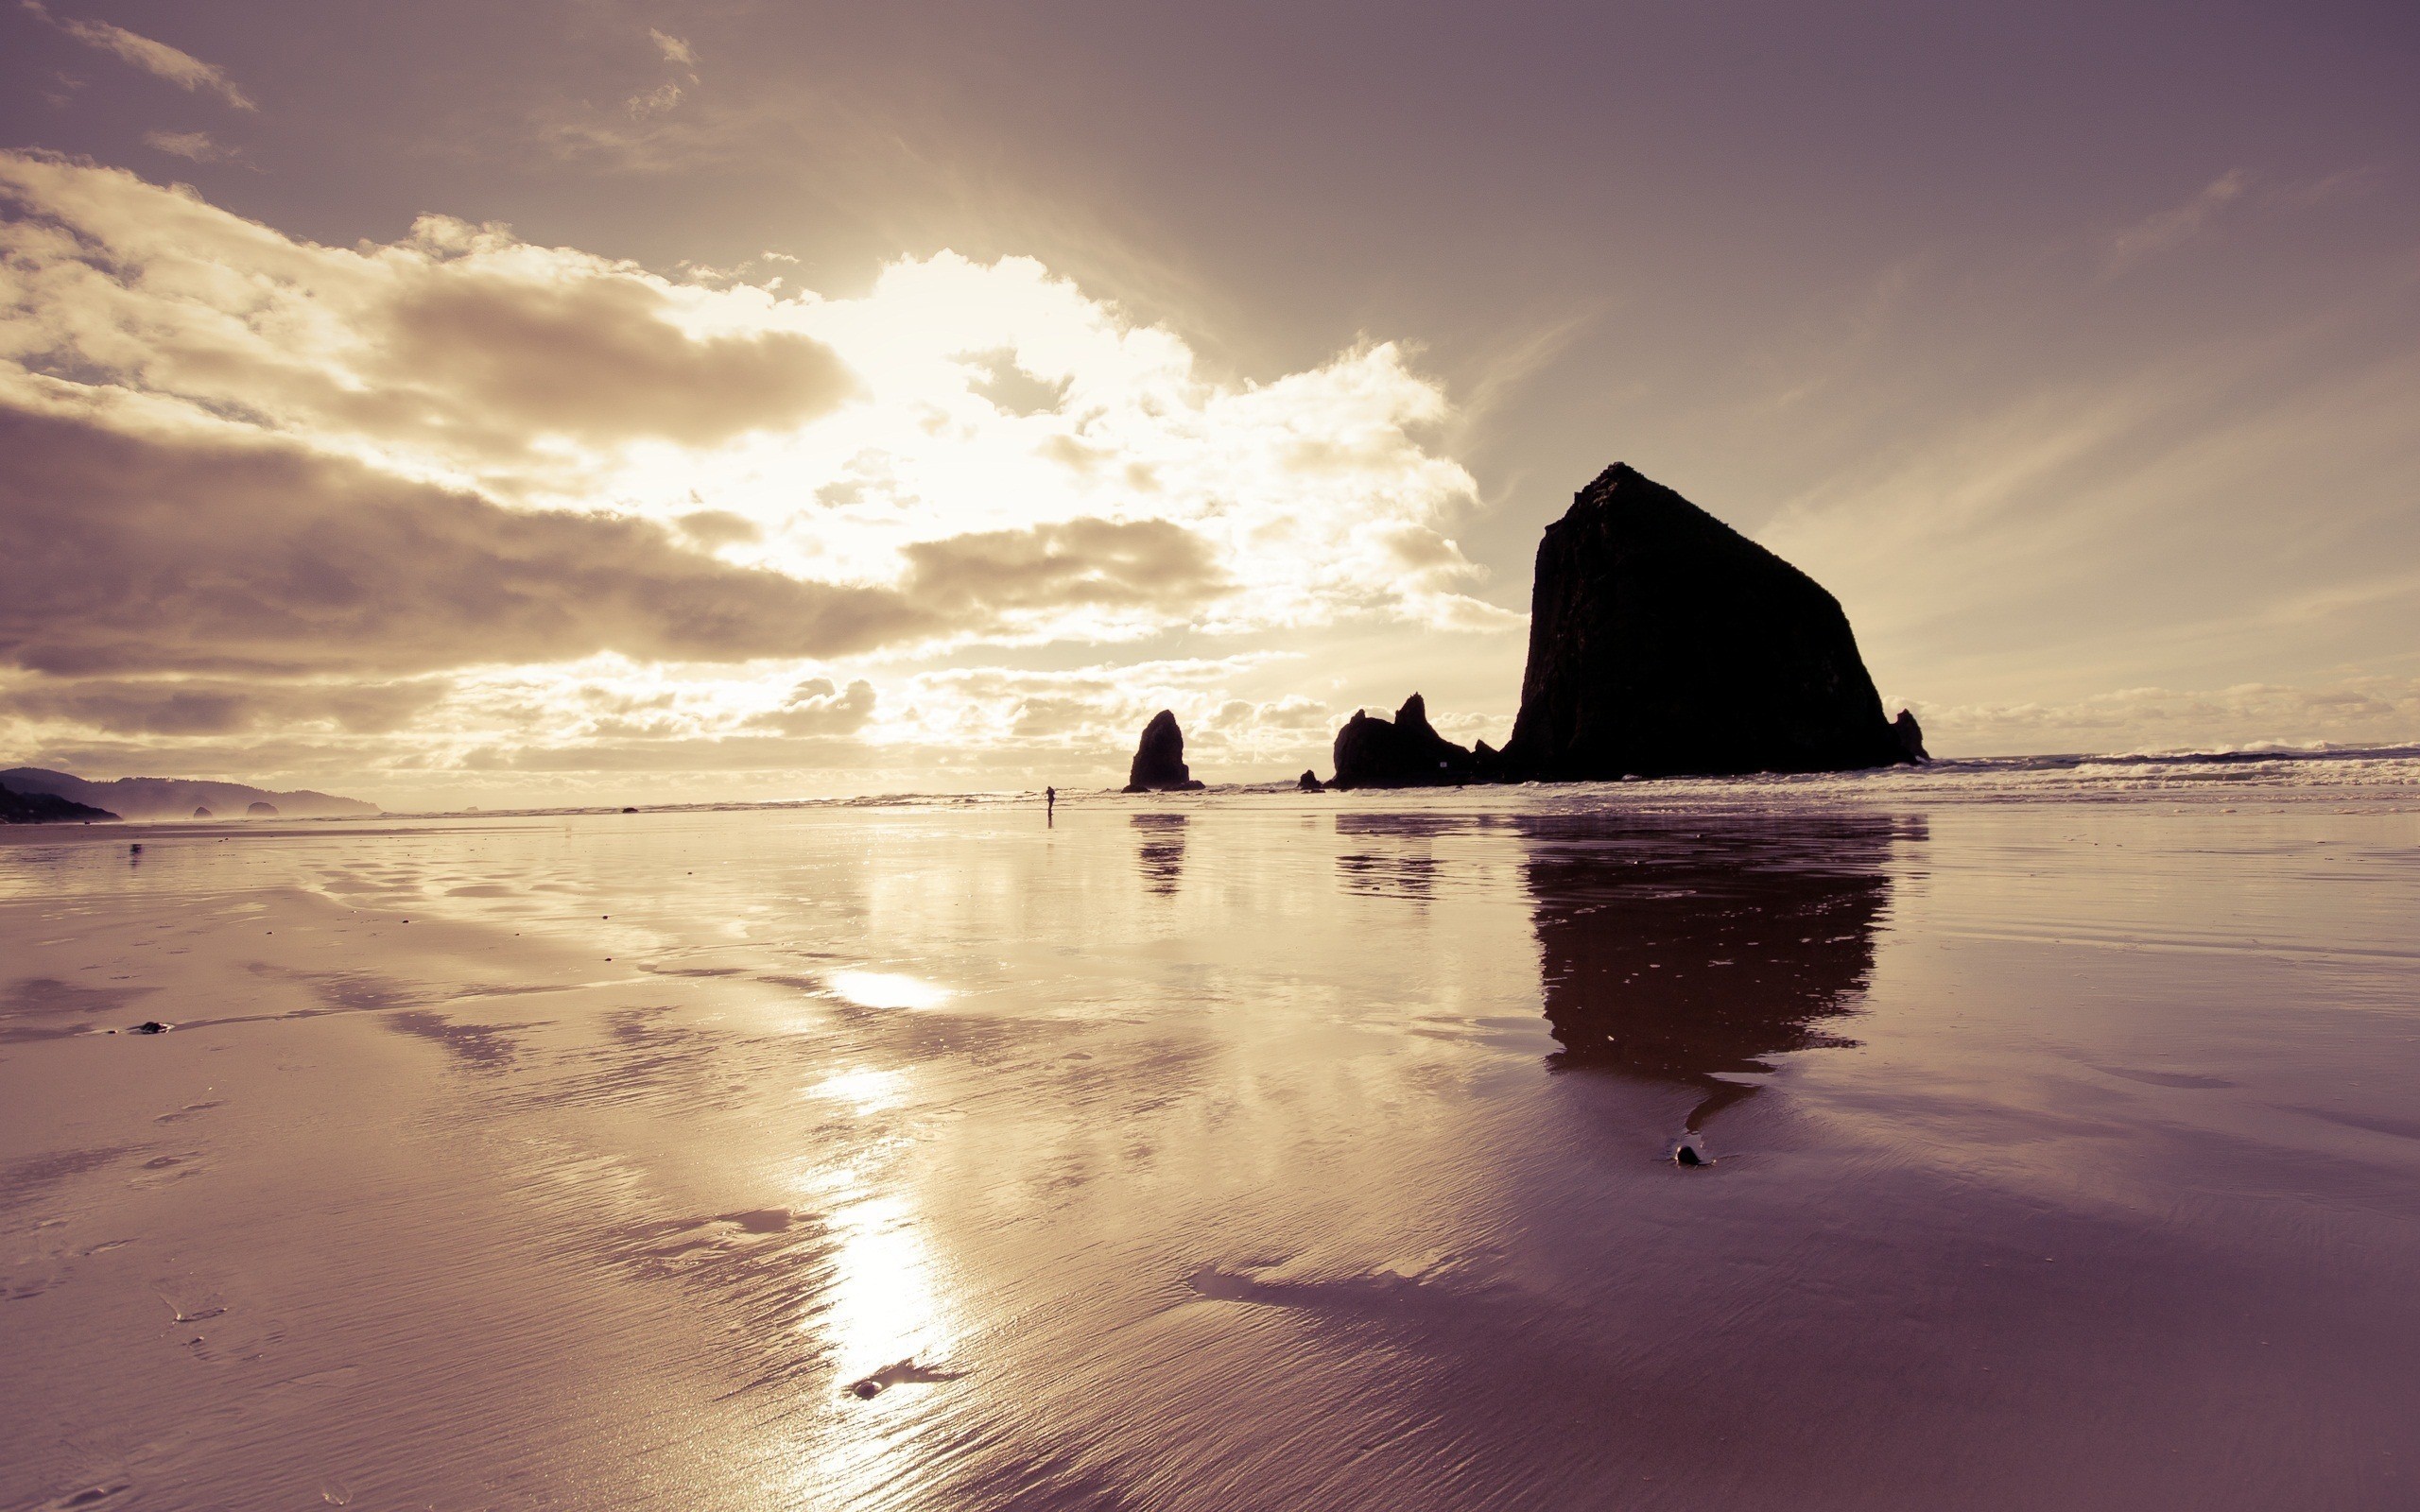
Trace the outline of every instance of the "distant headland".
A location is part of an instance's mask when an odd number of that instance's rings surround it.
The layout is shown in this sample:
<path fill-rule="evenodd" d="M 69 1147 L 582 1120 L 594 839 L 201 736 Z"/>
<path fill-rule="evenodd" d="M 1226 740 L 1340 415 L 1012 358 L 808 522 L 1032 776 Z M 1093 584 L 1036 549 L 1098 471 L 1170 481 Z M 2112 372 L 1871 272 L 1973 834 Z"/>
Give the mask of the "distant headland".
<path fill-rule="evenodd" d="M 118 820 L 117 814 L 46 793 L 16 791 L 0 782 L 0 824 L 87 823 Z"/>
<path fill-rule="evenodd" d="M 93 817 L 95 813 L 129 819 L 186 819 L 242 814 L 249 817 L 336 817 L 372 816 L 382 812 L 376 804 L 308 790 L 275 792 L 233 782 L 137 776 L 98 782 L 51 769 L 20 766 L 0 772 L 0 786 L 23 797 L 43 796 L 80 805 L 94 812 L 59 817 Z"/>
<path fill-rule="evenodd" d="M 1668 488 L 1617 462 L 1579 492 L 1566 515 L 1547 526 L 1537 554 L 1528 655 L 1518 715 L 1506 747 L 1461 747 L 1436 732 L 1417 692 L 1389 720 L 1357 711 L 1334 738 L 1332 788 L 1405 787 L 1484 782 L 1852 770 L 1927 761 L 1921 730 L 1910 712 L 1889 720 L 1839 601 L 1806 574 Z M 1183 739 L 1172 712 L 1161 711 L 1146 730 L 1130 792 L 1179 785 L 1144 780 L 1168 750 L 1182 756 Z M 1181 763 L 1173 769 L 1180 783 L 1192 781 Z M 1302 787 L 1322 785 L 1306 771 Z"/>

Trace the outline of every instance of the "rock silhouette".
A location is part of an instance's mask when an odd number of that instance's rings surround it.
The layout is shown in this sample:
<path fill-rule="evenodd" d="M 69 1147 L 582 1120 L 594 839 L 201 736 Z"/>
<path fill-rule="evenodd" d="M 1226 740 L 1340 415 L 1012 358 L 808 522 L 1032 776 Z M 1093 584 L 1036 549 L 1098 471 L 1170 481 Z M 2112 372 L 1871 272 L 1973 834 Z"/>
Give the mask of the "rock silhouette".
<path fill-rule="evenodd" d="M 1143 730 L 1124 791 L 1128 793 L 1161 791 L 1199 791 L 1205 785 L 1191 777 L 1184 757 L 1184 736 L 1173 713 L 1165 709 L 1153 716 Z"/>
<path fill-rule="evenodd" d="M 1298 789 L 1306 792 L 1325 791 L 1325 785 L 1322 782 L 1313 770 L 1305 769 L 1298 781 Z"/>
<path fill-rule="evenodd" d="M 1513 780 L 1582 781 L 1640 776 L 1841 770 L 1892 765 L 1911 759 L 1887 720 L 1841 605 L 1813 579 L 1674 492 L 1616 463 L 1578 494 L 1568 513 L 1547 527 L 1537 555 L 1529 652 L 1518 719 L 1502 757 L 1502 775 Z"/>
<path fill-rule="evenodd" d="M 1893 724 L 1893 732 L 1908 761 L 1918 764 L 1927 763 L 1930 759 L 1925 747 L 1921 728 L 1910 711 L 1903 708 Z"/>
<path fill-rule="evenodd" d="M 256 800 L 248 804 L 246 811 L 248 816 L 277 817 L 280 812 L 274 804 L 260 800 Z"/>
<path fill-rule="evenodd" d="M 1426 717 L 1424 697 L 1416 692 L 1400 707 L 1392 722 L 1357 711 L 1337 735 L 1333 748 L 1334 777 L 1329 785 L 1337 788 L 1457 785 L 1485 779 L 1476 752 L 1447 741 L 1436 732 Z"/>
<path fill-rule="evenodd" d="M 197 819 L 205 819 L 214 817 L 213 811 L 206 806 L 196 806 L 191 816 Z"/>

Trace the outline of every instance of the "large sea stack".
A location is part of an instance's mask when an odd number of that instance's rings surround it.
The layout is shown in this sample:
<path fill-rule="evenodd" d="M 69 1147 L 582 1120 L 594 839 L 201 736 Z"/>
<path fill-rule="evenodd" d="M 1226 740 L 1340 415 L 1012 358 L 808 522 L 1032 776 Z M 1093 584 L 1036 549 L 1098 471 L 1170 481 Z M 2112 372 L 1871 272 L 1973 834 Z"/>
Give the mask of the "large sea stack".
<path fill-rule="evenodd" d="M 1445 740 L 1428 722 L 1422 695 L 1415 693 L 1400 707 L 1392 722 L 1358 711 L 1340 730 L 1333 745 L 1334 778 L 1329 785 L 1337 788 L 1456 785 L 1487 779 L 1486 767 L 1496 754 L 1480 743 L 1477 752 Z"/>
<path fill-rule="evenodd" d="M 1145 726 L 1130 771 L 1130 781 L 1123 791 L 1130 793 L 1202 790 L 1204 783 L 1191 778 L 1184 757 L 1184 737 L 1173 712 L 1163 709 Z"/>
<path fill-rule="evenodd" d="M 1566 515 L 1547 527 L 1537 556 L 1529 651 L 1519 714 L 1501 764 L 1512 780 L 1582 781 L 1638 776 L 1846 770 L 1908 762 L 1910 754 L 1888 721 L 1839 602 L 1810 577 L 1668 489 L 1617 463 L 1580 492 Z"/>

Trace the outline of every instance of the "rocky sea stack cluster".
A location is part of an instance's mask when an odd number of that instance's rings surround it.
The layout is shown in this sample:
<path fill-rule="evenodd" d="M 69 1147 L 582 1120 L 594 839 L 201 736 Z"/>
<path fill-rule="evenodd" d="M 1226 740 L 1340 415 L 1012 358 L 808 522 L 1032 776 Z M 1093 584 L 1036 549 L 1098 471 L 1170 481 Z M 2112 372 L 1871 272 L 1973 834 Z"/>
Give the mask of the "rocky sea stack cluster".
<path fill-rule="evenodd" d="M 1331 784 L 1337 788 L 1453 785 L 1492 779 L 1498 756 L 1481 741 L 1474 750 L 1445 740 L 1429 723 L 1423 696 L 1414 692 L 1390 722 L 1358 711 L 1338 733 L 1333 748 L 1334 777 Z"/>
<path fill-rule="evenodd" d="M 1358 711 L 1336 734 L 1332 788 L 1426 786 L 1486 782 L 1854 770 L 1929 760 L 1912 713 L 1888 720 L 1841 604 L 1809 576 L 1673 491 L 1617 463 L 1579 492 L 1566 515 L 1547 526 L 1537 555 L 1528 656 L 1518 716 L 1505 749 L 1461 747 L 1438 734 L 1417 692 L 1388 720 Z M 1200 788 L 1182 761 L 1183 736 L 1172 713 L 1163 710 L 1144 731 L 1127 792 Z"/>

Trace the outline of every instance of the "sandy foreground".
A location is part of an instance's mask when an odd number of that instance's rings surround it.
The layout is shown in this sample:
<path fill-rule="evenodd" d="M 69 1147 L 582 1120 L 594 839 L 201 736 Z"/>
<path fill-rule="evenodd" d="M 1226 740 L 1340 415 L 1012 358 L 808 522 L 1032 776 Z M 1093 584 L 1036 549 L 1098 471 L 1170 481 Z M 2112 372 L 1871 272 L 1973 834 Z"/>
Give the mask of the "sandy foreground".
<path fill-rule="evenodd" d="M 0 852 L 0 1507 L 1350 1508 L 2381 1507 L 2420 1502 L 2420 804 L 2402 793 L 2281 789 L 2048 799 L 1246 798 L 1062 805 L 847 809 L 8 833 Z"/>

